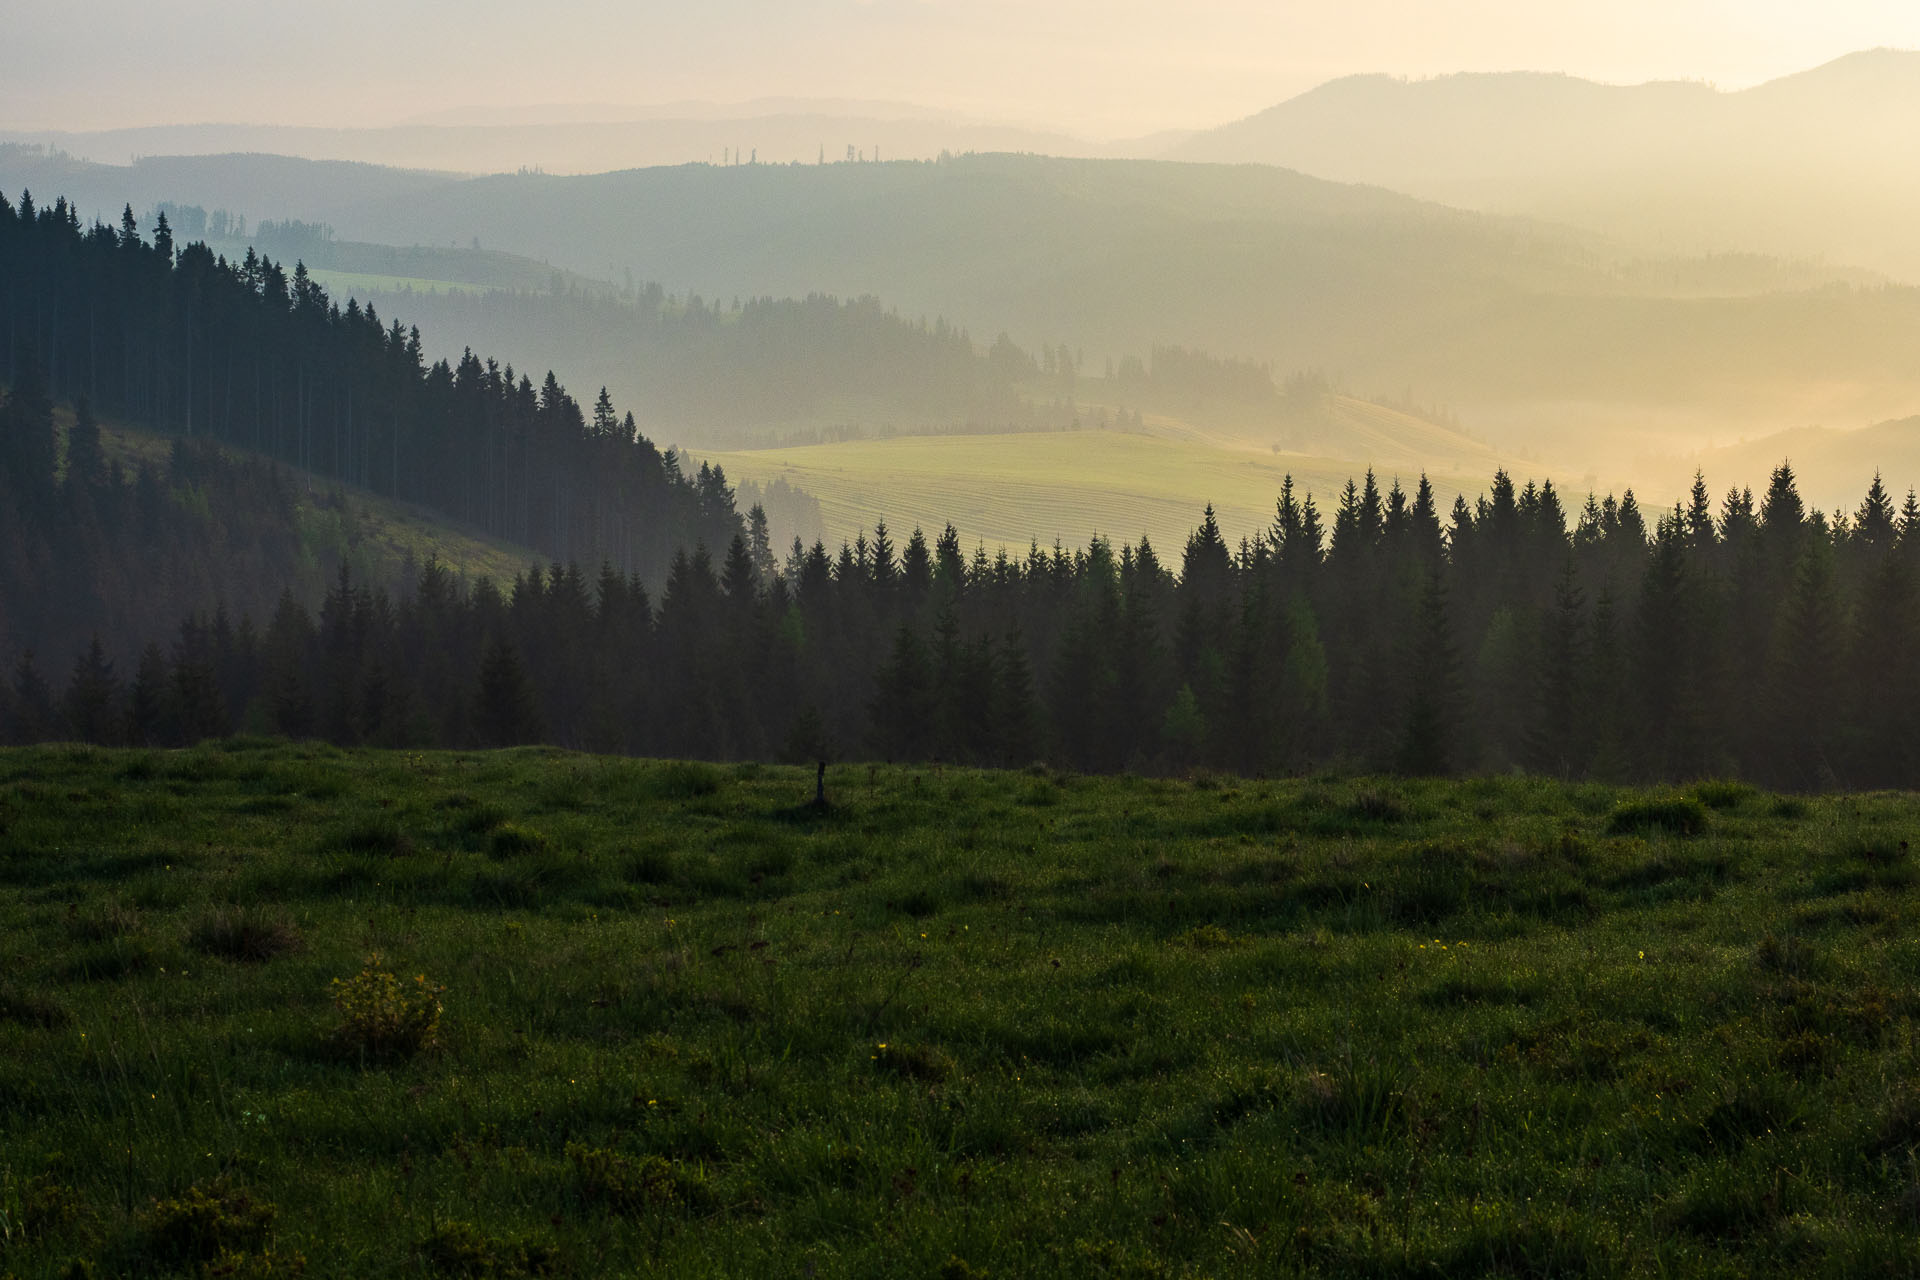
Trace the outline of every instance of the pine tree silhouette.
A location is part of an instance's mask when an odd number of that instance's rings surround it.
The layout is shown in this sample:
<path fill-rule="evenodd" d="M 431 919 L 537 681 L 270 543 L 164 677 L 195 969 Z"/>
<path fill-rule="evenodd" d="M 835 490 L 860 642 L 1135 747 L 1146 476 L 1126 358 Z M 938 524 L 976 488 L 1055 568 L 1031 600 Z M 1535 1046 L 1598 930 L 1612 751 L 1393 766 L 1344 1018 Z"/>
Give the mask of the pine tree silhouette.
<path fill-rule="evenodd" d="M 540 734 L 540 719 L 529 680 L 517 649 L 504 638 L 496 634 L 489 639 L 479 669 L 474 723 L 481 745 L 493 747 L 513 746 L 536 741 Z"/>

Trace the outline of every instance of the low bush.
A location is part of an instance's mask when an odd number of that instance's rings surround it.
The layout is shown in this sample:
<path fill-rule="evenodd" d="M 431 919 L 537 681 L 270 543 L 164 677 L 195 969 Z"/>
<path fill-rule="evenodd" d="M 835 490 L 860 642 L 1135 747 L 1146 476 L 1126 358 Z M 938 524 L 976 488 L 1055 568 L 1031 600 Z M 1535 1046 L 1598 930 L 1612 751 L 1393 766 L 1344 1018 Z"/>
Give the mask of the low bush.
<path fill-rule="evenodd" d="M 434 1046 L 442 1012 L 442 987 L 428 982 L 424 974 L 417 975 L 410 984 L 382 967 L 378 956 L 371 958 L 360 973 L 349 979 L 335 979 L 331 984 L 331 1000 L 342 1021 L 334 1034 L 337 1042 L 345 1051 L 373 1058 L 407 1057 Z"/>

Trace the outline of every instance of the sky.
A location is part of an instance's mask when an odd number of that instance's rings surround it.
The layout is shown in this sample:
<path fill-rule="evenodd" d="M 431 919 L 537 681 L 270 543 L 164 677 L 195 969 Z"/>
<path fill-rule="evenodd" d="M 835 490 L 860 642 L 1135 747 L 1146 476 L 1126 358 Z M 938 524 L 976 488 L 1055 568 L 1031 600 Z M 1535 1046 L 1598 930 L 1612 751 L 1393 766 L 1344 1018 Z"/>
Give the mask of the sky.
<path fill-rule="evenodd" d="M 90 129 L 204 121 L 373 127 L 459 107 L 595 103 L 631 106 L 686 100 L 737 102 L 771 96 L 915 102 L 960 116 L 1110 138 L 1218 124 L 1255 112 L 1343 73 L 1370 72 L 1422 76 L 1469 70 L 1555 70 L 1616 83 L 1688 78 L 1737 89 L 1871 47 L 1920 48 L 1920 4 L 1910 0 L 1051 0 L 548 0 L 536 5 L 477 0 L 12 0 L 0 25 L 0 129 Z"/>

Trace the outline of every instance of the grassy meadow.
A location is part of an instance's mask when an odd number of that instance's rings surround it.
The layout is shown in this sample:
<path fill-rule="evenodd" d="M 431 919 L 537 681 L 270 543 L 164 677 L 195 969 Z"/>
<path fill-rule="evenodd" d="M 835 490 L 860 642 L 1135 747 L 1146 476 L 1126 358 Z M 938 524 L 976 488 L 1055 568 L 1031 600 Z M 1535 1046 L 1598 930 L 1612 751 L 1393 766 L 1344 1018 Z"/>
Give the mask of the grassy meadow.
<path fill-rule="evenodd" d="M 1202 437 L 1189 427 L 1160 431 L 1099 430 L 914 436 L 704 454 L 724 467 L 729 478 L 767 483 L 779 477 L 819 499 L 829 536 L 846 539 L 883 517 L 900 534 L 919 524 L 931 534 L 951 520 L 969 552 L 977 542 L 1022 552 L 1033 537 L 1049 547 L 1057 536 L 1068 547 L 1082 546 L 1095 532 L 1132 544 L 1146 533 L 1163 557 L 1176 555 L 1209 501 L 1215 505 L 1222 529 L 1233 540 L 1270 526 L 1283 479 L 1291 473 L 1299 490 L 1313 494 L 1328 522 L 1346 481 L 1377 465 L 1383 488 L 1397 474 L 1410 494 L 1422 467 L 1383 460 L 1410 454 L 1376 452 L 1360 437 L 1348 458 L 1290 453 Z M 1499 466 L 1528 466 L 1484 449 L 1427 468 L 1445 509 L 1457 493 L 1480 494 Z"/>
<path fill-rule="evenodd" d="M 412 293 L 485 293 L 490 289 L 488 285 L 455 280 L 392 275 L 377 273 L 316 268 L 309 273 L 332 295 L 363 298 L 370 295 Z"/>
<path fill-rule="evenodd" d="M 241 740 L 177 753 L 53 747 L 0 754 L 0 1275 L 598 1276 L 1909 1276 L 1920 1253 L 1920 1077 L 1915 800 L 1902 794 L 1787 799 L 1724 783 L 1659 794 L 1534 780 L 1171 780 L 847 766 L 829 771 L 830 810 L 813 811 L 811 770 L 603 759 L 536 749 L 486 755 L 355 752 Z"/>

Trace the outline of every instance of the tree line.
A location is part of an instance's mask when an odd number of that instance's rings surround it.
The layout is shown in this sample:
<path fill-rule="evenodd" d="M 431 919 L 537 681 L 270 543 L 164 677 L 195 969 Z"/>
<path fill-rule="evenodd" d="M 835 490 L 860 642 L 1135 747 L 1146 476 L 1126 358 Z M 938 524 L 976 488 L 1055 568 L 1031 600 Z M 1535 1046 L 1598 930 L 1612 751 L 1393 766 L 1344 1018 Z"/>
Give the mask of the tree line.
<path fill-rule="evenodd" d="M 582 407 L 549 371 L 542 382 L 467 350 L 458 361 L 425 361 L 419 333 L 349 299 L 343 307 L 297 263 L 292 271 L 250 249 L 242 262 L 230 262 L 198 241 L 179 248 L 163 212 L 145 238 L 128 207 L 118 227 L 85 226 L 64 198 L 39 208 L 25 192 L 17 207 L 0 196 L 0 323 L 5 325 L 5 373 L 10 386 L 32 379 L 36 396 L 89 403 L 96 412 L 254 451 L 318 475 L 412 502 L 558 559 L 609 563 L 658 581 L 676 547 L 701 543 L 722 547 L 742 526 L 720 473 L 683 474 L 675 456 L 654 446 L 603 392 L 589 410 Z M 13 444 L 31 487 L 54 463 L 37 403 L 20 413 Z"/>
<path fill-rule="evenodd" d="M 1920 780 L 1920 670 L 1908 648 L 1920 615 L 1920 501 L 1897 506 L 1877 477 L 1853 514 L 1807 511 L 1785 463 L 1759 495 L 1735 488 L 1716 503 L 1698 476 L 1687 501 L 1648 517 L 1631 492 L 1567 509 L 1554 486 L 1496 475 L 1487 493 L 1442 512 L 1429 483 L 1349 482 L 1328 515 L 1286 481 L 1269 528 L 1230 545 L 1209 508 L 1172 566 L 1149 543 L 966 553 L 954 528 L 898 539 L 883 523 L 832 551 L 819 541 L 776 558 L 759 519 L 731 537 L 717 559 L 698 541 L 676 552 L 659 591 L 607 561 L 595 575 L 567 561 L 468 587 L 434 563 L 398 592 L 338 574 L 315 616 L 287 592 L 267 614 L 197 613 L 120 664 L 97 641 L 61 670 L 19 663 L 0 710 L 13 740 L 58 736 L 164 745 L 241 731 L 356 744 L 484 746 L 540 741 L 594 750 L 725 759 L 854 758 L 1165 772 L 1205 767 L 1255 775 L 1359 768 L 1423 774 L 1524 769 L 1563 777 L 1637 781 L 1735 775 L 1786 788 L 1909 786 Z"/>

